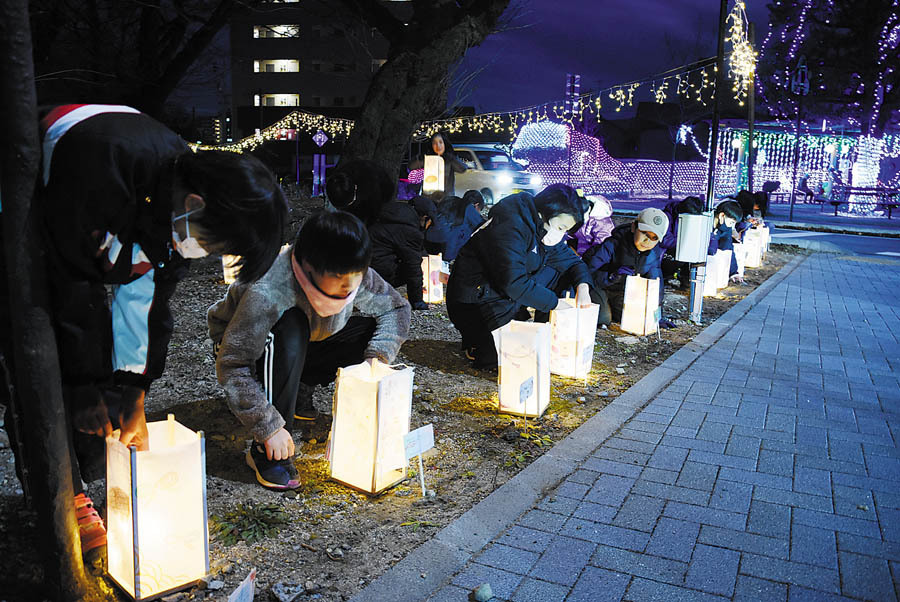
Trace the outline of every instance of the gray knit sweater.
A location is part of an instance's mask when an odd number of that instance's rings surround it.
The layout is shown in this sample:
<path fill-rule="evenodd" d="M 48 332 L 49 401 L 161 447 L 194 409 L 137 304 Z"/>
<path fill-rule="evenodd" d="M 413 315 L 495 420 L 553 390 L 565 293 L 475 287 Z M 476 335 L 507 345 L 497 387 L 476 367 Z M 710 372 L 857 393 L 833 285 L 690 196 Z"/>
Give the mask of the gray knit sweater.
<path fill-rule="evenodd" d="M 267 334 L 286 310 L 295 306 L 302 310 L 309 319 L 311 341 L 320 341 L 343 329 L 355 308 L 363 315 L 376 318 L 376 330 L 364 354 L 366 358 L 374 357 L 388 363 L 393 361 L 409 332 L 411 309 L 407 301 L 371 268 L 366 273 L 353 303 L 334 316 L 320 317 L 313 309 L 293 273 L 291 263 L 293 246 L 283 249 L 267 273 L 257 281 L 248 285 L 235 283 L 230 286 L 224 298 L 211 306 L 208 311 L 208 326 L 212 341 L 219 345 L 216 366 L 218 382 L 225 388 L 228 407 L 251 432 L 258 442 L 263 442 L 285 425 L 276 408 L 268 403 L 262 387 L 253 375 L 256 360 L 263 355 Z"/>

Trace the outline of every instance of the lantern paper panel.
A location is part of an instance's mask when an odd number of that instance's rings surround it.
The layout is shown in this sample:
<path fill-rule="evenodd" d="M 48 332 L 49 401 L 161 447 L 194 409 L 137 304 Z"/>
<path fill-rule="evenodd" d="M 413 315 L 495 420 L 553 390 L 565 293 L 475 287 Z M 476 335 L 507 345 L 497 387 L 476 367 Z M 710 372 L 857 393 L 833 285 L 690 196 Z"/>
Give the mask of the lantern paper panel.
<path fill-rule="evenodd" d="M 127 447 L 118 441 L 119 431 L 107 438 L 107 511 L 108 573 L 137 602 L 193 586 L 209 572 L 206 495 L 205 442 L 202 432 L 195 432 L 175 421 L 173 415 L 169 415 L 168 420 L 148 423 L 149 451 L 139 451 L 134 447 Z"/>
<path fill-rule="evenodd" d="M 716 288 L 724 288 L 728 286 L 731 266 L 732 251 L 720 249 L 716 254 L 717 259 L 716 264 Z"/>
<path fill-rule="evenodd" d="M 743 243 L 733 243 L 733 251 L 737 266 L 737 273 L 739 277 L 743 278 L 745 269 L 745 260 L 746 250 Z"/>
<path fill-rule="evenodd" d="M 237 262 L 240 261 L 240 256 L 231 255 L 222 255 L 223 277 L 225 284 L 229 285 L 235 282 L 237 273 Z"/>
<path fill-rule="evenodd" d="M 765 226 L 757 228 L 761 233 L 762 239 L 762 246 L 761 244 L 763 254 L 768 253 L 771 240 L 771 233 L 769 228 Z"/>
<path fill-rule="evenodd" d="M 678 232 L 676 243 L 676 261 L 692 263 L 701 263 L 705 261 L 711 233 L 713 229 L 714 218 L 712 213 L 705 213 L 700 215 L 684 214 L 679 215 Z"/>
<path fill-rule="evenodd" d="M 427 193 L 431 192 L 444 190 L 445 176 L 445 164 L 443 158 L 437 155 L 425 155 L 424 160 L 424 166 L 423 193 Z"/>
<path fill-rule="evenodd" d="M 423 284 L 423 300 L 428 303 L 441 303 L 444 299 L 444 291 L 441 276 L 444 264 L 441 254 L 424 256 L 422 260 Z"/>
<path fill-rule="evenodd" d="M 745 268 L 759 268 L 762 263 L 762 234 L 756 229 L 751 229 L 745 233 L 743 240 L 745 251 Z"/>
<path fill-rule="evenodd" d="M 718 274 L 719 269 L 718 264 L 721 257 L 718 252 L 713 255 L 708 255 L 705 266 L 703 281 L 703 296 L 714 296 L 717 294 Z"/>
<path fill-rule="evenodd" d="M 376 494 L 394 485 L 406 477 L 407 462 L 404 447 L 404 437 L 409 430 L 414 369 L 404 366 L 393 366 L 374 360 L 338 370 L 333 401 L 333 419 L 328 448 L 331 478 L 370 495 Z"/>
<path fill-rule="evenodd" d="M 626 280 L 621 325 L 622 330 L 641 336 L 656 332 L 658 325 L 659 294 L 660 279 L 648 279 L 638 276 L 627 276 Z"/>
<path fill-rule="evenodd" d="M 569 306 L 563 309 L 556 309 L 550 312 L 551 338 L 550 373 L 574 378 L 587 378 L 592 366 L 593 354 L 599 311 L 599 305 L 593 304 L 585 308 L 577 307 L 575 299 L 569 298 L 562 300 Z"/>
<path fill-rule="evenodd" d="M 537 417 L 543 414 L 549 404 L 550 390 L 550 353 L 551 329 L 550 324 L 513 321 L 492 332 L 498 356 L 499 374 L 499 412 L 528 417 Z"/>

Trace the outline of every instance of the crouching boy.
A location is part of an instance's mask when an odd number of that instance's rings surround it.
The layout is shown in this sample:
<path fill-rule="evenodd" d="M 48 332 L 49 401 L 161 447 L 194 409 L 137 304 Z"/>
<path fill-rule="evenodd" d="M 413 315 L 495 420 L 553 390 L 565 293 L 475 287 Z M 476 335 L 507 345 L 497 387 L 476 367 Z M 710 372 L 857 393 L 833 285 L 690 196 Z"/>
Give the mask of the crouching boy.
<path fill-rule="evenodd" d="M 266 274 L 253 284 L 231 284 L 225 297 L 208 309 L 208 326 L 216 352 L 217 381 L 225 388 L 228 407 L 251 432 L 254 439 L 246 455 L 246 463 L 255 471 L 258 482 L 269 489 L 283 490 L 297 488 L 301 483 L 293 463 L 294 443 L 290 432 L 296 415 L 308 415 L 312 407 L 296 408 L 300 382 L 308 385 L 327 384 L 335 379 L 337 369 L 373 358 L 392 363 L 408 333 L 411 310 L 406 300 L 369 267 L 372 251 L 369 237 L 363 222 L 347 212 L 316 213 L 303 224 L 292 246 L 284 248 Z"/>

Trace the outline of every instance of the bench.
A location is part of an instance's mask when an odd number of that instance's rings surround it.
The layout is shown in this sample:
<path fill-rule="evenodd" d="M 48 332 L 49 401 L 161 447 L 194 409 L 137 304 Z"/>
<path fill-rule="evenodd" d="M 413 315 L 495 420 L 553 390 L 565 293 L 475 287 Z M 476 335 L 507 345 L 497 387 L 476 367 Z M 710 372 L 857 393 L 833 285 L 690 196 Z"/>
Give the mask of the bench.
<path fill-rule="evenodd" d="M 868 196 L 876 198 L 876 208 L 880 208 L 888 211 L 888 219 L 892 218 L 892 212 L 895 208 L 900 207 L 900 189 L 881 187 L 854 187 L 843 185 L 833 187 L 833 198 L 826 201 L 834 207 L 834 216 L 836 217 L 840 205 L 845 204 L 849 206 L 863 204 L 859 202 L 849 201 L 850 195 L 863 196 Z"/>

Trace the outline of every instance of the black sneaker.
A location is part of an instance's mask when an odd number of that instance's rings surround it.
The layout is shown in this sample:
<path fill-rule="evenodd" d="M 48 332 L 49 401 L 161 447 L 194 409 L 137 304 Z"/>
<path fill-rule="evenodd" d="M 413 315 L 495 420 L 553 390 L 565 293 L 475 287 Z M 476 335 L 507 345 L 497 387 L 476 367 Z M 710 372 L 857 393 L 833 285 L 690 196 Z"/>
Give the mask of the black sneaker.
<path fill-rule="evenodd" d="M 294 420 L 309 421 L 314 421 L 318 418 L 319 412 L 313 407 L 306 408 L 299 408 L 295 409 L 294 416 Z"/>
<path fill-rule="evenodd" d="M 265 450 L 255 443 L 246 451 L 245 459 L 248 466 L 255 471 L 257 481 L 264 487 L 275 490 L 291 490 L 300 487 L 299 475 L 291 459 L 275 461 L 267 459 Z"/>

